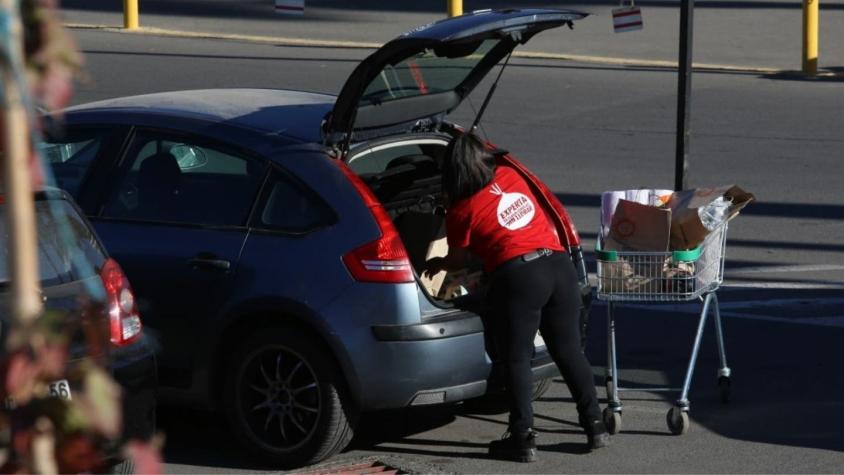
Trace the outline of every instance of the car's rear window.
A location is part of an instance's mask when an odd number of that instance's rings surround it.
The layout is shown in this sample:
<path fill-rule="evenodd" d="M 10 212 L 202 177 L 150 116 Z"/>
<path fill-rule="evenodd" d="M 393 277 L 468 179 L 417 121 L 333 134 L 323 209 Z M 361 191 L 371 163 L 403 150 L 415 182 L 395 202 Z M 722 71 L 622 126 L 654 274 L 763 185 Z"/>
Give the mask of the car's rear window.
<path fill-rule="evenodd" d="M 500 40 L 493 39 L 480 42 L 474 51 L 466 51 L 462 57 L 440 57 L 432 50 L 424 51 L 392 65 L 388 65 L 367 87 L 361 97 L 360 106 L 377 104 L 410 97 L 452 91 L 465 80 L 482 59 Z"/>
<path fill-rule="evenodd" d="M 95 273 L 94 268 L 100 266 L 104 258 L 97 241 L 84 220 L 70 203 L 62 199 L 52 199 L 35 201 L 36 221 L 36 229 L 38 237 L 38 256 L 39 274 L 42 284 L 46 286 L 62 284 L 90 277 Z M 6 218 L 6 204 L 0 204 L 0 237 L 4 241 L 0 252 L 0 285 L 8 283 L 9 279 L 8 243 L 9 239 Z M 66 220 L 67 226 L 62 226 L 62 220 Z"/>

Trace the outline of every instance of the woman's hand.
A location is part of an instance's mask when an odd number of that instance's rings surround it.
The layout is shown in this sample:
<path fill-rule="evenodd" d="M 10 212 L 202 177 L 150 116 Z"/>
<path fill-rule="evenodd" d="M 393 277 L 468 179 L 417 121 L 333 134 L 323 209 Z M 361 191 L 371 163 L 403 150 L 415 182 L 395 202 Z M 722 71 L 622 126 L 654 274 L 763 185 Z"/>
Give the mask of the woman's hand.
<path fill-rule="evenodd" d="M 427 261 L 424 265 L 424 269 L 422 273 L 424 278 L 431 278 L 435 275 L 441 271 L 445 269 L 446 263 L 446 259 L 443 257 L 433 257 Z"/>
<path fill-rule="evenodd" d="M 466 248 L 457 248 L 451 247 L 445 257 L 435 257 L 428 260 L 424 265 L 422 275 L 427 278 L 431 278 L 442 270 L 451 271 L 460 269 L 464 267 L 468 264 L 469 252 Z"/>

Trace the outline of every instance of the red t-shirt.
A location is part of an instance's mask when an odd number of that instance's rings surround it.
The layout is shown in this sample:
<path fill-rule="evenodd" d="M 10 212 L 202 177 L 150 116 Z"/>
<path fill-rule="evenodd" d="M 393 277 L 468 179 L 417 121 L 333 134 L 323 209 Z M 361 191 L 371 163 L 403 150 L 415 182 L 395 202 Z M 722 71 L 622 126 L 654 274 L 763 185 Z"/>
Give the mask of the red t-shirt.
<path fill-rule="evenodd" d="M 519 173 L 501 160 L 497 160 L 496 172 L 490 183 L 476 194 L 454 204 L 449 208 L 446 216 L 447 240 L 450 247 L 467 248 L 482 259 L 485 271 L 490 272 L 509 259 L 543 248 L 561 251 L 563 248 L 553 226 L 526 182 Z"/>

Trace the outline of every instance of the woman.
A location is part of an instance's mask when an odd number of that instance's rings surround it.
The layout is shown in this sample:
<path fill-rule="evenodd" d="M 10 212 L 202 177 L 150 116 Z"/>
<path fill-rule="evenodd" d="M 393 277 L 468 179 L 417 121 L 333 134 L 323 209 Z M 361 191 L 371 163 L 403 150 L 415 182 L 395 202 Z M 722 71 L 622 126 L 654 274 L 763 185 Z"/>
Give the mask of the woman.
<path fill-rule="evenodd" d="M 575 268 L 564 246 L 573 230 L 564 229 L 569 217 L 557 200 L 551 196 L 546 187 L 509 156 L 498 156 L 473 134 L 464 134 L 452 140 L 446 153 L 442 178 L 447 207 L 446 223 L 449 251 L 446 256 L 430 259 L 426 264 L 425 274 L 464 267 L 468 252 L 482 259 L 489 283 L 486 299 L 498 340 L 502 345 L 510 402 L 509 430 L 503 439 L 490 443 L 489 454 L 497 458 L 527 462 L 536 461 L 536 435 L 533 430 L 531 358 L 534 350 L 534 337 L 539 330 L 577 405 L 580 423 L 587 435 L 590 448 L 594 449 L 608 445 L 609 437 L 602 420 L 591 368 L 580 347 L 579 311 L 582 305 Z"/>

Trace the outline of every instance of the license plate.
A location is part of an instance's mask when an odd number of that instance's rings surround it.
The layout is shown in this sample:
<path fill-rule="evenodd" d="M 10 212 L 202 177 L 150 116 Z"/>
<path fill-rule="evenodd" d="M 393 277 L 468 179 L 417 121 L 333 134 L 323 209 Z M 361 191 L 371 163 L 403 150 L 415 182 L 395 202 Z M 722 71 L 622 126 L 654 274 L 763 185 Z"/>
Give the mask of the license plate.
<path fill-rule="evenodd" d="M 48 385 L 49 395 L 52 397 L 69 400 L 73 399 L 72 398 L 69 383 L 67 380 L 59 380 L 51 383 Z"/>
<path fill-rule="evenodd" d="M 537 332 L 534 341 L 535 348 L 544 348 L 546 345 L 544 341 L 544 340 L 539 332 Z"/>

